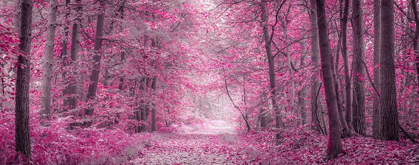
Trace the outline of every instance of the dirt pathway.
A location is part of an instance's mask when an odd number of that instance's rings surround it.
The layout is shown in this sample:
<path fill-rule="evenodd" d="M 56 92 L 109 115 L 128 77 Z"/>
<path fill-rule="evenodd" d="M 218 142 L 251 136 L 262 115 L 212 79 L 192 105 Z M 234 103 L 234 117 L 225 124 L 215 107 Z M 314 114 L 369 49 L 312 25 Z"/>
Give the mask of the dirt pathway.
<path fill-rule="evenodd" d="M 145 147 L 138 159 L 132 161 L 132 163 L 139 164 L 237 164 L 250 163 L 255 160 L 255 159 L 259 153 L 253 150 L 243 142 L 239 136 L 234 133 L 234 129 L 222 122 L 216 121 L 217 122 L 205 123 L 201 125 L 187 126 L 182 126 L 180 133 L 166 134 L 157 134 L 153 137 L 153 141 L 146 141 Z"/>

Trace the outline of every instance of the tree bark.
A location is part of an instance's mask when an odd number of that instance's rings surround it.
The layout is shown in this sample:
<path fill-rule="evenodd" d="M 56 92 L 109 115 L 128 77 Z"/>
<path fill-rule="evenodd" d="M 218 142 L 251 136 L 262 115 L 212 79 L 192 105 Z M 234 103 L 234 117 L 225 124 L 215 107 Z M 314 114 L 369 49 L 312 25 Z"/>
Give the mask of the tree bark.
<path fill-rule="evenodd" d="M 279 130 L 281 124 L 282 126 L 283 124 L 280 114 L 280 109 L 279 109 L 275 99 L 277 99 L 276 90 L 275 80 L 274 59 L 273 54 L 272 56 L 271 43 L 270 36 L 268 30 L 268 19 L 267 12 L 265 7 L 266 5 L 266 1 L 262 0 L 261 9 L 262 12 L 261 17 L 262 22 L 263 26 L 263 33 L 265 44 L 265 50 L 266 50 L 269 67 L 270 90 L 271 92 L 271 99 L 275 114 L 276 123 L 275 127 Z M 279 144 L 279 133 L 277 133 L 276 136 L 276 144 Z"/>
<path fill-rule="evenodd" d="M 365 62 L 365 50 L 363 34 L 364 33 L 363 20 L 362 0 L 352 0 L 353 12 L 353 23 L 352 21 L 353 29 L 353 36 L 354 40 L 353 57 L 354 63 L 353 67 L 354 77 L 353 75 L 354 80 L 353 85 L 354 85 L 353 104 L 353 121 L 352 123 L 354 131 L 362 135 L 366 136 L 365 115 L 365 84 L 364 79 L 366 78 L 365 75 L 364 60 Z"/>
<path fill-rule="evenodd" d="M 50 117 L 51 94 L 51 90 L 52 70 L 54 54 L 55 33 L 56 29 L 57 6 L 57 0 L 50 0 L 49 15 L 49 20 L 47 32 L 47 37 L 45 53 L 44 59 L 43 70 L 42 94 L 41 109 L 41 119 L 49 119 Z"/>
<path fill-rule="evenodd" d="M 66 89 L 68 93 L 67 99 L 68 107 L 69 109 L 73 109 L 77 107 L 78 102 L 77 91 L 77 69 L 79 46 L 79 29 L 81 21 L 80 22 L 80 17 L 81 7 L 77 7 L 77 17 L 75 21 L 75 23 L 73 23 L 72 31 L 71 48 L 71 63 L 69 64 L 74 70 L 70 72 L 70 74 L 71 78 L 68 78 L 68 85 Z M 80 4 L 81 0 L 76 0 L 76 4 Z"/>
<path fill-rule="evenodd" d="M 396 95 L 395 75 L 394 48 L 394 0 L 381 0 L 381 25 L 382 23 L 381 32 L 381 51 L 380 66 L 381 94 L 380 98 L 381 108 L 381 121 L 380 125 L 381 129 L 381 135 L 380 139 L 389 140 L 399 140 L 398 133 L 398 115 Z"/>
<path fill-rule="evenodd" d="M 328 36 L 326 19 L 325 4 L 324 0 L 316 0 L 318 16 L 317 14 L 318 21 L 319 35 L 320 48 L 321 56 L 321 61 L 323 76 L 324 87 L 326 98 L 326 102 L 328 107 L 329 127 L 329 133 L 330 131 L 328 145 L 327 154 L 329 158 L 335 158 L 342 150 L 341 144 L 340 129 L 339 131 L 340 125 L 336 96 L 336 94 L 333 80 L 331 58 L 332 57 L 330 44 L 329 41 Z"/>
<path fill-rule="evenodd" d="M 340 98 L 339 91 L 339 86 L 337 80 L 337 75 L 336 75 L 339 58 L 336 58 L 336 67 L 333 63 L 333 56 L 330 61 L 331 61 L 333 79 L 335 90 L 337 104 L 341 128 L 340 129 L 342 133 L 342 136 L 340 137 L 349 137 L 351 136 L 351 132 L 344 117 L 343 113 L 343 109 Z M 337 53 L 337 57 L 339 56 Z"/>
<path fill-rule="evenodd" d="M 373 59 L 374 65 L 374 75 L 373 79 L 374 85 L 377 89 L 377 91 L 380 91 L 380 50 L 380 43 L 381 45 L 380 40 L 381 36 L 380 32 L 381 30 L 380 15 L 381 11 L 380 10 L 380 6 L 381 0 L 374 0 L 374 61 Z M 380 97 L 375 93 L 374 92 L 373 99 L 373 122 L 372 126 L 373 132 L 373 136 L 374 138 L 378 138 L 380 137 L 381 129 L 380 131 L 381 126 L 379 124 L 381 123 L 380 104 Z"/>
<path fill-rule="evenodd" d="M 15 107 L 15 146 L 16 152 L 20 152 L 29 158 L 31 157 L 31 143 L 30 138 L 29 115 L 29 102 L 30 104 L 29 95 L 30 73 L 30 57 L 31 35 L 32 15 L 32 11 L 33 5 L 32 0 L 18 0 L 17 3 L 17 15 L 16 19 L 17 27 L 18 32 L 20 41 L 19 47 L 22 52 L 18 57 L 17 68 L 16 88 Z"/>
<path fill-rule="evenodd" d="M 105 7 L 102 5 L 104 4 L 103 0 L 100 1 L 101 5 L 101 10 L 102 10 L 99 14 L 97 20 L 94 49 L 93 64 L 93 68 L 90 76 L 90 80 L 91 82 L 88 89 L 87 101 L 93 101 L 96 95 L 97 88 L 99 77 L 100 70 L 101 54 L 102 40 L 104 24 L 104 12 Z M 94 110 L 91 106 L 90 108 L 85 109 L 85 115 L 93 115 Z"/>
<path fill-rule="evenodd" d="M 64 34 L 63 38 L 62 47 L 61 58 L 62 66 L 68 66 L 68 41 L 69 29 L 68 25 L 65 25 L 64 28 Z M 62 94 L 64 97 L 63 102 L 64 110 L 66 109 L 69 104 L 68 99 L 66 98 L 69 93 L 68 89 L 68 85 L 66 81 L 64 81 L 64 85 L 65 87 L 62 92 Z M 65 20 L 66 22 L 68 18 L 70 14 L 70 13 L 68 5 L 70 2 L 70 0 L 66 0 L 65 13 Z M 62 74 L 62 78 L 65 79 L 67 78 L 67 70 L 64 70 Z"/>
<path fill-rule="evenodd" d="M 416 27 L 413 41 L 413 45 L 416 58 L 417 62 L 416 60 L 417 77 L 418 83 L 419 81 L 419 50 L 418 46 L 419 32 L 419 19 L 417 7 L 417 2 L 416 0 L 412 0 L 412 7 L 415 20 L 415 23 Z"/>
<path fill-rule="evenodd" d="M 307 91 L 307 87 L 305 86 L 303 86 L 301 90 L 298 92 L 298 96 L 299 100 L 298 99 L 300 110 L 300 112 L 302 120 L 301 124 L 304 126 L 307 123 L 306 118 L 306 103 L 305 99 Z"/>
<path fill-rule="evenodd" d="M 152 103 L 151 116 L 151 131 L 154 132 L 156 131 L 156 100 L 157 102 L 155 94 L 157 79 L 155 76 L 153 79 L 152 86 L 152 88 L 154 92 L 154 102 Z"/>
<path fill-rule="evenodd" d="M 119 82 L 120 80 L 119 86 L 119 90 L 121 90 L 121 92 L 124 88 L 124 83 L 125 79 L 124 81 L 124 75 L 121 75 L 120 79 Z M 125 63 L 125 52 L 122 52 L 121 55 L 121 60 L 120 58 L 121 64 Z"/>
<path fill-rule="evenodd" d="M 311 71 L 313 75 L 312 74 L 311 81 L 312 84 L 311 89 L 311 103 L 310 101 L 311 107 L 311 117 L 312 129 L 316 130 L 318 132 L 322 131 L 319 118 L 318 99 L 317 92 L 320 85 L 320 82 L 318 77 L 319 75 L 319 67 L 320 63 L 319 58 L 319 42 L 317 18 L 317 14 L 315 0 L 310 0 L 310 11 L 311 33 L 311 53 L 312 53 L 311 57 L 312 65 L 313 65 Z"/>
<path fill-rule="evenodd" d="M 347 51 L 347 26 L 348 16 L 349 4 L 349 0 L 344 0 L 344 6 L 343 13 L 341 21 L 342 41 L 342 56 L 344 65 L 345 85 L 345 112 L 346 112 L 345 119 L 346 117 L 346 122 L 349 128 L 352 129 L 352 107 L 351 102 L 352 104 L 351 91 L 351 82 L 349 74 L 349 65 Z"/>

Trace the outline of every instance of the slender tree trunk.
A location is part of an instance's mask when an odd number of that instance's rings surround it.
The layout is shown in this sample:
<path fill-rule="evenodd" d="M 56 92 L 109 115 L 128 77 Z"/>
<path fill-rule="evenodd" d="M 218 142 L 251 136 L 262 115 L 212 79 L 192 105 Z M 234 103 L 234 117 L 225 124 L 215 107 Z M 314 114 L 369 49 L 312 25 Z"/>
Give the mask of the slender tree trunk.
<path fill-rule="evenodd" d="M 331 57 L 332 57 L 330 45 L 328 37 L 326 18 L 325 5 L 324 0 L 316 0 L 317 8 L 318 16 L 317 14 L 318 20 L 319 36 L 321 56 L 321 60 L 323 76 L 324 86 L 326 97 L 326 101 L 328 109 L 329 123 L 329 132 L 330 130 L 329 138 L 327 154 L 329 158 L 335 158 L 342 151 L 341 142 L 340 132 L 339 127 L 340 129 L 340 124 L 337 104 L 336 95 L 333 79 L 332 70 Z"/>
<path fill-rule="evenodd" d="M 89 85 L 87 99 L 88 101 L 92 101 L 95 99 L 96 95 L 97 87 L 99 78 L 101 57 L 102 51 L 101 53 L 102 44 L 102 40 L 104 24 L 104 13 L 105 7 L 103 6 L 104 2 L 103 0 L 100 1 L 101 5 L 101 10 L 98 16 L 97 21 L 94 49 L 93 64 L 93 68 L 90 77 L 91 84 Z M 85 109 L 85 115 L 93 115 L 94 109 L 92 108 L 89 108 Z"/>
<path fill-rule="evenodd" d="M 354 131 L 362 135 L 366 136 L 365 115 L 365 84 L 364 79 L 366 79 L 365 74 L 365 69 L 363 64 L 365 60 L 365 53 L 364 48 L 365 50 L 363 34 L 364 33 L 363 20 L 362 0 L 352 0 L 353 12 L 353 36 L 354 40 L 353 57 L 354 63 L 353 67 L 354 77 L 353 75 L 354 80 L 353 85 L 354 85 L 353 104 L 353 123 L 352 123 Z"/>
<path fill-rule="evenodd" d="M 343 113 L 343 109 L 340 98 L 339 91 L 339 87 L 336 73 L 339 59 L 338 58 L 339 54 L 337 54 L 336 63 L 336 67 L 333 63 L 333 56 L 330 61 L 331 61 L 333 79 L 335 90 L 337 104 L 341 128 L 340 129 L 342 132 L 342 137 L 349 137 L 351 136 L 351 132 L 344 117 Z"/>
<path fill-rule="evenodd" d="M 64 25 L 64 34 L 63 38 L 62 47 L 61 58 L 62 66 L 68 66 L 68 42 L 69 28 L 67 24 L 67 22 L 63 22 L 67 25 Z M 66 109 L 69 104 L 68 99 L 64 97 L 68 97 L 69 92 L 68 89 L 68 83 L 65 81 L 64 85 L 65 87 L 62 92 L 63 92 L 62 95 L 64 96 L 63 103 L 64 110 Z M 65 21 L 67 21 L 70 14 L 69 8 L 68 5 L 70 2 L 70 0 L 66 0 L 65 13 Z M 67 70 L 64 70 L 62 74 L 62 78 L 65 79 L 67 78 Z"/>
<path fill-rule="evenodd" d="M 272 104 L 274 108 L 276 123 L 275 127 L 278 129 L 283 123 L 280 114 L 280 110 L 277 105 L 276 100 L 277 99 L 275 81 L 274 58 L 272 54 L 270 36 L 268 30 L 268 19 L 267 12 L 265 6 L 266 6 L 266 2 L 267 1 L 263 0 L 261 6 L 261 12 L 262 10 L 261 18 L 263 26 L 263 32 L 265 44 L 265 47 L 267 55 L 269 67 L 269 74 L 270 84 L 271 98 Z M 278 132 L 276 135 L 276 144 L 279 144 L 279 140 L 280 136 Z"/>
<path fill-rule="evenodd" d="M 121 75 L 120 80 L 119 86 L 119 90 L 121 90 L 121 92 L 124 88 L 124 83 L 125 79 L 124 81 L 124 75 Z M 121 63 L 121 64 L 125 63 L 125 52 L 122 52 L 121 55 L 121 61 L 120 59 Z"/>
<path fill-rule="evenodd" d="M 380 40 L 381 36 L 380 32 L 381 30 L 380 15 L 381 11 L 380 10 L 380 6 L 381 0 L 374 0 L 374 61 L 374 78 L 373 76 L 374 85 L 379 92 L 380 90 L 380 66 L 380 46 L 381 42 Z M 379 138 L 380 136 L 381 130 L 380 122 L 381 124 L 380 98 L 375 92 L 373 95 L 373 122 L 372 126 L 373 132 L 373 137 L 375 138 Z"/>
<path fill-rule="evenodd" d="M 152 104 L 151 115 L 151 126 L 152 132 L 155 132 L 156 130 L 156 100 L 157 102 L 155 94 L 157 79 L 155 76 L 153 79 L 152 86 L 152 88 L 154 92 L 154 100 Z"/>
<path fill-rule="evenodd" d="M 49 15 L 49 20 L 47 32 L 47 37 L 45 54 L 44 58 L 43 71 L 42 94 L 41 109 L 41 119 L 49 119 L 50 117 L 51 94 L 51 88 L 52 70 L 54 54 L 54 46 L 55 38 L 57 10 L 57 0 L 50 0 Z"/>
<path fill-rule="evenodd" d="M 341 21 L 342 39 L 342 56 L 344 65 L 345 85 L 345 95 L 346 93 L 345 100 L 345 108 L 346 116 L 345 114 L 346 122 L 347 124 L 350 129 L 352 129 L 352 107 L 351 102 L 352 104 L 351 95 L 351 82 L 349 74 L 349 65 L 347 51 L 347 24 L 348 16 L 349 4 L 349 0 L 344 0 L 344 6 L 343 13 Z"/>
<path fill-rule="evenodd" d="M 380 99 L 381 107 L 381 124 L 380 122 L 381 130 L 381 139 L 388 140 L 399 140 L 398 133 L 399 128 L 398 117 L 397 103 L 396 96 L 395 73 L 394 50 L 394 0 L 381 0 L 381 21 L 382 25 L 381 30 L 381 52 L 380 65 L 381 95 Z"/>
<path fill-rule="evenodd" d="M 16 152 L 20 152 L 29 158 L 31 157 L 31 143 L 30 138 L 29 115 L 29 102 L 30 104 L 29 95 L 30 73 L 30 57 L 31 35 L 32 15 L 32 11 L 33 5 L 32 0 L 18 0 L 17 3 L 17 15 L 16 19 L 17 27 L 18 32 L 20 41 L 19 48 L 25 54 L 21 54 L 18 56 L 17 69 L 16 87 L 15 108 L 15 146 Z"/>
<path fill-rule="evenodd" d="M 299 101 L 297 102 L 299 102 L 300 112 L 302 120 L 301 124 L 304 126 L 307 123 L 306 118 L 306 112 L 305 107 L 306 109 L 306 103 L 305 99 L 307 91 L 307 87 L 306 86 L 302 86 L 304 87 L 298 92 Z"/>
<path fill-rule="evenodd" d="M 70 72 L 71 74 L 70 73 L 71 78 L 68 78 L 68 85 L 66 90 L 67 90 L 69 95 L 67 98 L 68 106 L 69 109 L 73 109 L 77 107 L 78 102 L 77 89 L 77 70 L 79 46 L 79 29 L 81 22 L 80 17 L 81 11 L 81 7 L 77 7 L 77 17 L 75 21 L 75 23 L 73 23 L 72 31 L 71 48 L 71 61 L 70 65 L 74 70 Z M 80 4 L 81 0 L 76 0 L 76 4 Z"/>
<path fill-rule="evenodd" d="M 291 59 L 290 54 L 290 48 L 289 45 L 286 49 L 286 54 L 288 67 L 289 75 L 289 81 L 291 84 L 291 88 L 289 93 L 290 105 L 289 111 L 292 112 L 293 112 L 294 106 L 295 88 L 295 85 L 293 77 L 293 71 Z M 283 21 L 282 20 L 283 24 L 283 37 L 286 43 L 288 42 L 288 36 L 287 32 L 288 32 L 287 28 L 287 24 L 289 24 Z M 298 112 L 294 112 L 297 114 L 298 114 Z"/>
<path fill-rule="evenodd" d="M 419 19 L 417 7 L 417 1 L 415 0 L 411 0 L 412 4 L 412 7 L 415 20 L 416 27 L 413 41 L 413 45 L 417 62 L 416 61 L 417 77 L 419 83 L 419 50 L 418 46 L 419 34 Z"/>
<path fill-rule="evenodd" d="M 334 64 L 333 59 L 333 55 L 331 59 L 332 68 L 333 80 L 335 88 L 335 91 L 338 109 L 339 116 L 341 127 L 340 129 L 342 133 L 341 137 L 343 138 L 352 136 L 351 135 L 351 132 L 346 122 L 344 115 L 343 104 L 342 106 L 341 96 L 339 92 L 339 86 L 338 79 L 337 75 L 339 66 L 339 53 L 341 50 L 341 41 L 342 43 L 341 33 L 339 33 L 338 38 L 339 38 L 338 41 L 336 52 L 336 59 Z M 342 1 L 340 1 L 340 4 L 342 10 L 342 2 Z M 343 14 L 343 13 L 341 9 L 341 19 Z"/>
<path fill-rule="evenodd" d="M 319 45 L 317 15 L 315 0 L 310 0 L 310 11 L 311 33 L 311 56 L 312 66 L 313 64 L 311 71 L 313 75 L 312 74 L 311 81 L 312 84 L 311 89 L 311 103 L 310 101 L 311 106 L 311 110 L 312 128 L 318 132 L 322 131 L 321 130 L 321 127 L 319 118 L 318 99 L 317 92 L 320 85 L 320 82 L 318 77 L 319 75 L 319 68 L 320 64 L 319 57 Z"/>

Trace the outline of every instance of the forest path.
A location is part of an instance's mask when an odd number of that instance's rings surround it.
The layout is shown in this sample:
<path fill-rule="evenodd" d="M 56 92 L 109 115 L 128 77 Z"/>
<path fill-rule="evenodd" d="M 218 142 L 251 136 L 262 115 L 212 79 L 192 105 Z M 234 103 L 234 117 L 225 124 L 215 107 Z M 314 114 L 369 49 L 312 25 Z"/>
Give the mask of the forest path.
<path fill-rule="evenodd" d="M 144 142 L 149 144 L 145 144 L 146 147 L 143 149 L 141 155 L 132 163 L 139 164 L 237 164 L 250 163 L 255 159 L 258 154 L 257 151 L 253 151 L 251 145 L 247 145 L 238 135 L 234 133 L 234 128 L 221 121 L 211 121 L 211 123 L 204 123 L 201 125 L 190 125 L 182 126 L 179 133 L 165 134 L 156 134 L 153 138 L 153 142 Z"/>

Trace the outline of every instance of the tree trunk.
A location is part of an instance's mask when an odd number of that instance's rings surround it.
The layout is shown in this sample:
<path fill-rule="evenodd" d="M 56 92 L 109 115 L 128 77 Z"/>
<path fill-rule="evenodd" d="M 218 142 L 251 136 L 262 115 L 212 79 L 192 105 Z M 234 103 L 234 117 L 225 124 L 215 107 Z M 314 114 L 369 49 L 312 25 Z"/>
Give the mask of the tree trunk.
<path fill-rule="evenodd" d="M 324 0 L 316 0 L 317 8 L 318 16 L 317 14 L 318 20 L 319 36 L 321 56 L 321 60 L 323 76 L 324 88 L 326 96 L 326 101 L 328 109 L 329 123 L 329 138 L 327 154 L 329 158 L 335 158 L 342 150 L 341 144 L 340 129 L 339 131 L 340 125 L 336 96 L 333 79 L 332 71 L 331 56 L 332 58 L 330 45 L 328 37 L 326 18 L 325 5 Z"/>
<path fill-rule="evenodd" d="M 154 98 L 151 109 L 152 113 L 151 111 L 151 126 L 152 132 L 155 132 L 156 130 L 156 100 L 157 102 L 156 97 L 154 92 Z M 152 87 L 152 88 L 155 93 L 156 88 L 157 78 L 155 77 L 153 78 Z"/>
<path fill-rule="evenodd" d="M 318 33 L 317 14 L 315 0 L 310 0 L 310 11 L 311 33 L 311 54 L 312 52 L 311 58 L 312 64 L 313 66 L 311 70 L 312 74 L 311 81 L 312 84 L 311 89 L 311 99 L 310 105 L 311 103 L 311 109 L 312 129 L 316 130 L 317 132 L 321 132 L 321 127 L 319 118 L 318 99 L 317 92 L 319 88 L 320 84 L 320 82 L 318 78 L 319 74 L 319 42 Z"/>
<path fill-rule="evenodd" d="M 419 50 L 418 46 L 419 28 L 419 19 L 417 7 L 417 2 L 416 0 L 412 0 L 412 7 L 415 20 L 415 23 L 416 27 L 413 42 L 413 46 L 415 54 L 416 57 L 413 57 L 417 59 L 416 63 L 417 75 L 418 83 L 419 81 Z"/>
<path fill-rule="evenodd" d="M 294 106 L 295 88 L 295 84 L 293 78 L 293 71 L 291 59 L 290 54 L 290 49 L 289 45 L 286 49 L 286 54 L 288 67 L 289 75 L 289 81 L 291 84 L 291 88 L 289 94 L 289 98 L 290 102 L 289 107 L 290 105 L 289 111 L 292 112 L 293 112 Z M 283 30 L 283 38 L 287 44 L 288 41 L 288 37 L 287 34 L 288 30 L 287 29 L 287 25 L 286 21 L 280 21 L 284 23 L 282 24 Z M 298 112 L 295 113 L 298 115 Z"/>
<path fill-rule="evenodd" d="M 124 88 L 124 83 L 125 79 L 124 81 L 124 75 L 121 75 L 120 79 L 119 90 L 121 90 L 121 92 Z M 121 60 L 120 58 L 121 64 L 125 63 L 125 52 L 122 52 L 121 55 Z"/>
<path fill-rule="evenodd" d="M 346 116 L 345 114 L 346 122 L 347 124 L 350 129 L 352 129 L 352 108 L 351 101 L 352 103 L 351 96 L 351 82 L 349 74 L 349 65 L 347 51 L 347 24 L 348 16 L 349 4 L 349 0 L 344 0 L 344 6 L 343 13 L 341 21 L 342 39 L 342 56 L 344 65 L 345 85 L 345 108 Z"/>
<path fill-rule="evenodd" d="M 381 0 L 381 21 L 382 25 L 381 30 L 381 53 L 380 64 L 381 95 L 380 99 L 381 107 L 381 125 L 380 123 L 381 131 L 381 139 L 388 140 L 399 140 L 398 133 L 398 115 L 396 95 L 395 75 L 394 48 L 394 0 Z"/>
<path fill-rule="evenodd" d="M 339 91 L 339 87 L 337 79 L 337 75 L 336 75 L 338 63 L 339 61 L 338 57 L 339 55 L 337 53 L 336 63 L 336 67 L 333 63 L 333 56 L 330 61 L 331 61 L 333 79 L 335 90 L 337 104 L 340 122 L 340 126 L 341 126 L 340 130 L 342 131 L 342 137 L 349 137 L 351 136 L 351 132 L 344 117 L 343 113 L 343 109 L 340 98 Z"/>
<path fill-rule="evenodd" d="M 281 124 L 282 126 L 283 124 L 280 114 L 280 111 L 277 104 L 275 99 L 277 99 L 275 81 L 274 58 L 272 54 L 270 36 L 268 30 L 268 19 L 267 12 L 265 6 L 266 6 L 266 2 L 267 1 L 263 0 L 261 6 L 260 5 L 262 11 L 261 18 L 263 26 L 263 32 L 265 44 L 265 48 L 266 50 L 269 67 L 270 90 L 271 92 L 271 99 L 275 114 L 276 124 L 275 128 L 279 129 Z M 279 133 L 277 133 L 276 136 L 276 144 L 279 144 Z"/>
<path fill-rule="evenodd" d="M 41 110 L 41 119 L 49 119 L 50 117 L 51 94 L 51 88 L 52 70 L 54 54 L 54 50 L 55 34 L 56 28 L 57 6 L 57 0 L 50 0 L 49 15 L 49 20 L 47 32 L 47 36 L 45 54 L 44 58 L 43 71 L 42 93 Z"/>
<path fill-rule="evenodd" d="M 68 78 L 68 85 L 66 90 L 68 91 L 69 96 L 67 96 L 67 102 L 69 107 L 67 108 L 72 109 L 76 108 L 78 103 L 77 90 L 77 69 L 79 45 L 79 28 L 81 21 L 80 19 L 81 7 L 77 7 L 77 17 L 75 21 L 75 23 L 73 23 L 72 31 L 71 50 L 71 63 L 69 64 L 74 70 L 70 72 L 70 74 L 71 78 Z M 81 0 L 76 0 L 76 4 L 80 4 Z"/>
<path fill-rule="evenodd" d="M 353 123 L 352 123 L 354 131 L 362 135 L 366 136 L 365 119 L 365 81 L 364 83 L 365 77 L 365 69 L 363 64 L 365 61 L 365 53 L 364 48 L 365 50 L 363 34 L 364 34 L 363 20 L 362 0 L 352 0 L 353 12 L 353 36 L 354 40 L 353 57 L 354 63 L 353 67 L 354 77 L 353 75 L 354 80 L 353 109 Z"/>
<path fill-rule="evenodd" d="M 32 0 L 18 0 L 17 3 L 17 15 L 16 19 L 17 27 L 18 32 L 20 41 L 19 48 L 25 54 L 21 54 L 18 56 L 17 69 L 16 87 L 15 108 L 15 146 L 16 152 L 20 152 L 29 158 L 31 157 L 31 143 L 30 138 L 29 115 L 29 95 L 30 73 L 30 57 L 31 35 L 32 15 L 32 11 L 33 5 Z"/>
<path fill-rule="evenodd" d="M 380 90 L 380 67 L 379 69 L 380 63 L 380 39 L 381 35 L 380 33 L 381 29 L 380 16 L 381 11 L 380 10 L 380 6 L 381 0 L 374 0 L 374 61 L 374 78 L 373 76 L 374 85 L 379 92 Z M 380 131 L 381 125 L 380 127 L 381 120 L 380 107 L 380 98 L 375 92 L 373 95 L 373 122 L 372 126 L 373 132 L 373 136 L 374 138 L 378 138 L 380 137 L 381 129 Z"/>
<path fill-rule="evenodd" d="M 62 47 L 61 58 L 62 66 L 68 66 L 68 42 L 69 28 L 67 24 L 64 27 L 64 34 L 63 38 Z M 68 82 L 64 81 L 64 85 L 65 87 L 62 92 L 63 92 L 62 94 L 64 97 L 63 102 L 64 112 L 65 110 L 69 104 L 68 99 L 66 98 L 69 93 L 67 83 Z M 70 13 L 68 5 L 70 2 L 70 0 L 66 0 L 65 13 L 65 19 L 63 20 L 67 21 L 70 14 Z M 62 74 L 62 78 L 65 79 L 67 78 L 67 70 L 64 70 Z M 66 21 L 65 23 L 67 23 Z"/>
<path fill-rule="evenodd" d="M 93 68 L 90 76 L 90 80 L 91 82 L 88 89 L 87 101 L 94 101 L 96 94 L 99 77 L 100 69 L 101 55 L 102 41 L 104 22 L 104 15 L 105 9 L 103 0 L 100 1 L 101 5 L 101 10 L 98 16 L 97 21 L 96 31 L 95 38 L 94 49 L 93 64 Z M 85 109 L 85 115 L 93 115 L 94 110 L 91 106 L 90 108 Z"/>
<path fill-rule="evenodd" d="M 306 103 L 305 99 L 307 91 L 307 87 L 306 86 L 302 86 L 304 87 L 298 92 L 299 101 L 297 102 L 299 102 L 300 112 L 302 120 L 301 124 L 304 126 L 307 123 L 306 118 Z"/>

